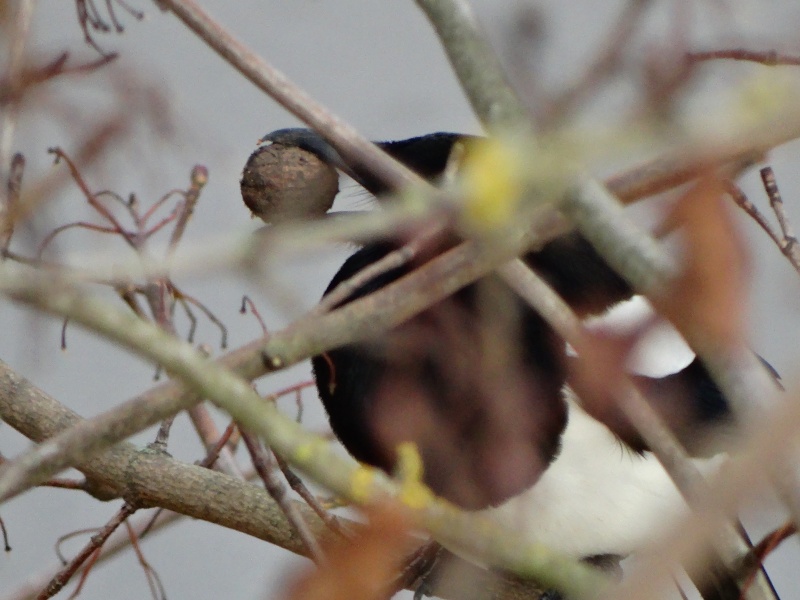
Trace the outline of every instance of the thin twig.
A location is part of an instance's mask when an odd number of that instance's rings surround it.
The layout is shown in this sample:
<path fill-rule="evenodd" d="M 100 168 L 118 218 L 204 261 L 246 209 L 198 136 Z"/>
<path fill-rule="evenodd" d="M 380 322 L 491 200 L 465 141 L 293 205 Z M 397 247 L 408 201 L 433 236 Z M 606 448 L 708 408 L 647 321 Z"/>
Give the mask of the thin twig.
<path fill-rule="evenodd" d="M 174 252 L 183 236 L 187 224 L 193 213 L 201 192 L 208 179 L 208 172 L 207 168 L 201 165 L 196 165 L 192 170 L 190 180 L 190 187 L 184 194 L 184 202 L 179 212 L 179 216 L 171 235 L 169 243 L 169 248 L 168 253 Z"/>
<path fill-rule="evenodd" d="M 14 217 L 17 213 L 25 164 L 25 159 L 23 155 L 19 153 L 15 153 L 12 158 L 7 181 L 5 199 L 0 197 L 0 248 L 4 253 L 8 250 L 15 227 Z M 0 175 L 3 171 L 3 166 L 0 164 Z M 0 152 L 0 160 L 2 160 L 2 152 Z"/>
<path fill-rule="evenodd" d="M 292 471 L 287 463 L 279 455 L 272 453 L 280 469 L 288 483 L 291 489 L 295 491 L 311 508 L 330 529 L 343 536 L 347 534 L 336 517 L 328 512 L 321 504 L 315 495 L 309 490 L 298 476 Z"/>
<path fill-rule="evenodd" d="M 86 489 L 86 480 L 78 480 L 59 478 L 53 478 L 42 483 L 40 486 L 64 489 L 82 490 Z"/>
<path fill-rule="evenodd" d="M 796 269 L 800 272 L 800 246 L 794 232 L 784 208 L 783 200 L 779 190 L 773 170 L 769 167 L 765 167 L 760 170 L 762 182 L 769 199 L 770 205 L 777 218 L 782 234 L 782 238 L 778 244 L 782 252 Z"/>
<path fill-rule="evenodd" d="M 780 234 L 776 232 L 767 219 L 749 199 L 741 188 L 731 181 L 725 181 L 726 191 L 733 201 L 752 218 L 773 241 L 777 245 L 779 249 L 783 250 Z"/>
<path fill-rule="evenodd" d="M 230 447 L 225 443 L 219 446 L 220 440 L 230 438 L 235 428 L 232 428 L 233 423 L 229 424 L 225 433 L 221 434 L 207 407 L 203 404 L 198 404 L 188 409 L 188 414 L 198 436 L 209 452 L 214 448 L 219 461 L 218 468 L 223 472 L 234 477 L 243 478 L 243 473 Z"/>
<path fill-rule="evenodd" d="M 149 563 L 144 556 L 138 542 L 138 537 L 135 530 L 127 519 L 124 523 L 133 549 L 138 561 L 144 572 L 154 600 L 166 600 L 166 593 L 160 577 L 155 569 Z"/>
<path fill-rule="evenodd" d="M 90 534 L 93 534 L 100 529 L 96 527 L 88 528 L 72 531 L 59 537 L 56 541 L 54 548 L 56 555 L 64 567 L 69 563 L 69 561 L 62 552 L 61 547 L 65 542 L 78 536 Z"/>
<path fill-rule="evenodd" d="M 240 314 L 245 315 L 249 306 L 250 311 L 256 319 L 260 326 L 264 336 L 268 336 L 268 330 L 264 321 L 253 300 L 248 295 L 243 295 L 240 310 Z"/>
<path fill-rule="evenodd" d="M 715 60 L 731 60 L 753 62 L 768 66 L 793 65 L 800 65 L 800 57 L 781 53 L 775 50 L 759 51 L 755 51 L 741 48 L 739 49 L 729 49 L 705 51 L 698 51 L 687 53 L 685 58 L 690 62 L 697 62 Z"/>
<path fill-rule="evenodd" d="M 2 536 L 4 548 L 4 552 L 10 552 L 12 549 L 9 543 L 9 538 L 5 523 L 1 516 L 0 518 L 0 533 Z"/>
<path fill-rule="evenodd" d="M 392 251 L 346 280 L 341 282 L 330 292 L 323 297 L 317 305 L 310 311 L 310 315 L 321 315 L 327 313 L 348 298 L 360 287 L 374 278 L 396 268 L 402 267 L 412 261 L 426 247 L 433 242 L 441 232 L 441 227 L 430 227 L 422 230 L 414 238 L 398 249 Z"/>
<path fill-rule="evenodd" d="M 365 166 L 370 172 L 391 189 L 400 189 L 413 183 L 421 186 L 419 177 L 380 151 L 353 128 L 318 104 L 306 93 L 294 84 L 284 75 L 251 51 L 220 25 L 193 0 L 160 0 L 160 6 L 170 10 L 223 58 L 259 88 L 263 90 L 290 112 L 331 141 L 338 152 L 350 162 Z"/>
<path fill-rule="evenodd" d="M 285 487 L 275 475 L 275 470 L 276 463 L 273 459 L 273 455 L 265 450 L 258 438 L 246 430 L 240 427 L 240 431 L 251 458 L 253 465 L 263 482 L 267 491 L 283 511 L 286 517 L 295 529 L 305 545 L 309 554 L 317 564 L 325 564 L 325 557 L 319 544 L 305 521 L 294 505 L 290 503 Z"/>
<path fill-rule="evenodd" d="M 19 109 L 19 91 L 25 81 L 23 70 L 24 55 L 29 36 L 35 5 L 35 0 L 22 0 L 15 4 L 15 14 L 12 22 L 8 23 L 5 29 L 11 37 L 8 46 L 8 65 L 5 80 L 0 85 L 0 89 L 7 89 L 11 100 L 7 104 L 0 102 L 0 108 L 4 108 L 0 123 L 0 183 L 9 180 L 6 169 L 10 166 L 13 143 Z M 5 210 L 5 218 L 10 218 L 10 222 L 14 223 L 13 211 L 9 210 L 6 191 L 0 184 L 0 216 Z M 4 239 L 2 247 L 6 247 Z"/>
<path fill-rule="evenodd" d="M 81 174 L 76 165 L 68 155 L 59 147 L 49 148 L 48 151 L 56 156 L 56 163 L 62 160 L 66 163 L 73 179 L 78 186 L 87 201 L 94 210 L 110 224 L 112 228 L 124 238 L 131 246 L 135 248 L 135 243 L 131 234 L 125 230 L 116 218 L 102 203 L 98 202 L 96 197 L 91 191 L 87 183 Z"/>
<path fill-rule="evenodd" d="M 92 536 L 90 541 L 63 570 L 58 573 L 42 591 L 36 600 L 46 600 L 59 592 L 66 585 L 87 559 L 100 549 L 106 540 L 118 526 L 137 510 L 133 506 L 125 503 L 112 519 Z"/>
<path fill-rule="evenodd" d="M 547 101 L 544 113 L 539 119 L 540 125 L 546 128 L 551 128 L 575 110 L 576 106 L 586 99 L 591 94 L 596 93 L 603 81 L 613 76 L 620 66 L 624 52 L 652 0 L 629 0 L 609 34 L 601 49 L 590 62 L 582 75 L 571 86 Z"/>
<path fill-rule="evenodd" d="M 236 423 L 232 420 L 218 440 L 212 447 L 208 449 L 206 457 L 197 463 L 200 466 L 208 468 L 212 468 L 217 459 L 222 448 L 227 444 L 236 428 Z"/>
<path fill-rule="evenodd" d="M 73 319 L 164 365 L 172 374 L 201 395 L 217 403 L 237 420 L 264 437 L 272 447 L 318 481 L 340 494 L 360 502 L 386 494 L 396 496 L 400 490 L 379 472 L 358 467 L 340 455 L 323 440 L 303 431 L 298 425 L 261 399 L 246 382 L 218 366 L 170 335 L 122 310 L 83 294 L 75 294 L 62 286 L 57 289 L 47 284 L 46 289 L 31 287 L 31 276 L 25 276 L 25 285 L 15 291 L 14 298 L 35 303 L 42 309 L 70 314 Z M 416 509 L 425 526 L 451 547 L 479 549 L 478 559 L 522 575 L 529 575 L 566 592 L 581 595 L 605 585 L 605 579 L 587 567 L 519 538 L 514 532 L 481 522 L 483 517 L 465 514 L 432 498 L 423 509 Z M 424 265 L 417 274 L 435 275 L 434 284 L 428 284 L 424 294 L 412 299 L 411 307 L 421 300 L 433 302 L 432 291 L 448 296 L 454 292 L 449 286 L 484 275 L 504 253 L 482 246 L 471 251 L 450 251 Z M 5 465 L 0 482 L 0 496 L 19 490 L 27 482 L 41 476 L 47 469 L 30 470 L 31 462 L 20 458 Z M 46 453 L 37 460 L 64 460 L 51 441 L 45 445 Z M 356 472 L 366 474 L 365 486 L 354 488 L 352 482 Z M 337 312 L 360 310 L 358 303 L 371 300 L 366 298 L 348 305 Z M 460 266 L 449 278 L 435 272 L 443 267 L 450 268 Z M 361 314 L 375 324 L 377 309 Z M 388 290 L 408 284 L 409 277 L 384 288 Z M 513 240 L 501 240 L 511 245 L 507 251 L 513 255 L 518 251 Z M 11 279 L 5 276 L 3 283 L 7 290 Z M 455 273 L 461 271 L 465 274 L 455 279 Z"/>
<path fill-rule="evenodd" d="M 175 296 L 195 306 L 220 330 L 220 346 L 222 349 L 226 349 L 228 344 L 228 333 L 227 328 L 221 320 L 207 307 L 201 301 L 194 297 L 189 295 L 178 289 L 172 283 L 170 286 Z"/>

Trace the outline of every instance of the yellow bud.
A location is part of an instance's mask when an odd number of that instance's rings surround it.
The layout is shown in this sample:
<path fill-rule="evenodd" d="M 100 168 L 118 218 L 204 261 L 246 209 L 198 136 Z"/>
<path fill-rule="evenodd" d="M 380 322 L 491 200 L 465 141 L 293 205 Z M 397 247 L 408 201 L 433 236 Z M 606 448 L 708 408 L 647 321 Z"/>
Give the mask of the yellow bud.
<path fill-rule="evenodd" d="M 413 442 L 402 442 L 397 447 L 397 474 L 398 478 L 404 481 L 421 481 L 423 473 L 423 466 L 421 457 L 416 446 Z"/>
<path fill-rule="evenodd" d="M 370 467 L 361 465 L 351 474 L 350 484 L 351 494 L 353 499 L 359 503 L 363 503 L 368 502 L 371 498 L 373 485 L 375 481 L 375 471 Z"/>
<path fill-rule="evenodd" d="M 488 232 L 504 227 L 513 219 L 523 188 L 521 162 L 518 155 L 510 144 L 501 140 L 488 138 L 470 144 L 463 162 L 462 177 L 465 201 L 464 214 L 467 227 L 479 232 L 483 231 Z"/>
<path fill-rule="evenodd" d="M 422 460 L 417 448 L 413 442 L 403 442 L 397 446 L 397 461 L 396 474 L 401 484 L 399 500 L 411 509 L 420 509 L 427 505 L 434 497 L 432 492 L 421 482 L 424 470 Z"/>

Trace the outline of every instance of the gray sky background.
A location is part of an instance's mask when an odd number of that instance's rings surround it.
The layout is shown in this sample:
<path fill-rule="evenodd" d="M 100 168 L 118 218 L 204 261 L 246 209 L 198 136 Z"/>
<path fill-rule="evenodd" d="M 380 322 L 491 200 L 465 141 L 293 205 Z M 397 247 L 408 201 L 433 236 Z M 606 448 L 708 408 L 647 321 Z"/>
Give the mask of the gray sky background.
<path fill-rule="evenodd" d="M 193 164 L 207 165 L 211 175 L 187 235 L 191 239 L 258 228 L 241 201 L 238 184 L 241 169 L 261 134 L 299 123 L 224 63 L 174 17 L 141 0 L 131 0 L 148 15 L 141 23 L 119 11 L 127 32 L 96 38 L 104 48 L 122 54 L 110 70 L 52 85 L 39 98 L 40 108 L 57 117 L 44 118 L 31 107 L 22 114 L 14 146 L 28 158 L 25 180 L 29 183 L 54 168 L 46 148 L 59 144 L 70 152 L 93 119 L 112 109 L 113 96 L 105 91 L 112 76 L 132 87 L 153 86 L 164 99 L 173 129 L 162 137 L 145 125 L 85 174 L 93 188 L 137 193 L 144 206 L 171 188 L 186 187 Z M 438 130 L 480 132 L 425 18 L 410 1 L 296 0 L 291 2 L 206 0 L 201 3 L 240 38 L 320 101 L 373 139 L 396 139 Z M 68 351 L 58 350 L 60 324 L 5 303 L 0 311 L 0 357 L 48 392 L 83 415 L 92 415 L 151 387 L 152 368 L 75 327 L 68 328 Z M 200 522 L 186 523 L 143 542 L 146 557 L 159 572 L 170 598 L 273 598 L 289 568 L 304 562 L 255 539 Z M 102 505 L 76 492 L 36 490 L 1 507 L 14 551 L 0 558 L 0 599 L 27 577 L 56 562 L 52 546 L 57 537 L 70 531 L 103 524 L 119 507 L 119 501 Z M 344 245 L 280 265 L 273 275 L 294 294 L 294 312 L 288 312 L 240 279 L 218 275 L 177 282 L 186 291 L 207 303 L 230 328 L 230 348 L 251 340 L 260 333 L 255 320 L 237 313 L 243 292 L 256 298 L 271 329 L 278 329 L 314 304 L 348 250 Z M 753 283 L 751 328 L 754 347 L 780 371 L 789 385 L 796 384 L 799 347 L 798 277 L 752 223 L 742 218 L 742 228 L 752 241 Z M 800 55 L 800 7 L 790 0 L 737 0 L 690 6 L 692 48 L 743 46 L 755 49 L 777 48 Z M 556 89 L 585 66 L 623 2 L 530 2 L 546 17 L 543 84 Z M 41 61 L 68 49 L 76 63 L 96 58 L 94 51 L 83 44 L 72 2 L 40 1 L 29 50 Z M 147 599 L 145 580 L 132 555 L 126 554 L 93 573 L 81 598 Z M 771 159 L 790 214 L 800 224 L 800 146 L 795 142 L 777 150 Z M 767 71 L 752 65 L 718 64 L 710 84 L 697 89 L 697 100 L 686 111 L 715 117 L 711 94 Z M 588 130 L 615 122 L 630 106 L 632 86 L 624 82 L 600 96 L 582 118 Z M 504 48 L 509 28 L 524 3 L 482 0 L 475 5 L 499 50 Z M 792 538 L 774 560 L 773 576 L 784 600 L 800 599 L 796 568 L 798 542 Z M 60 239 L 59 250 L 125 255 L 119 241 L 83 232 L 69 232 Z M 656 5 L 639 40 L 643 52 L 670 46 L 668 2 Z M 37 223 L 42 231 L 65 220 L 90 215 L 72 187 L 52 204 L 50 220 Z M 193 462 L 203 453 L 186 418 L 178 419 L 169 448 L 176 457 Z M 307 365 L 259 382 L 259 390 L 266 392 L 308 377 Z M 11 457 L 29 445 L 19 435 L 0 423 L 0 451 Z M 318 428 L 325 423 L 311 391 L 306 394 L 307 423 Z M 747 176 L 744 188 L 764 207 L 756 171 Z M 217 332 L 203 321 L 197 340 L 217 344 Z M 368 206 L 359 196 L 337 202 L 336 208 Z M 774 516 L 753 518 L 759 530 L 778 520 Z M 153 431 L 136 437 L 138 444 L 152 440 Z M 23 234 L 15 242 L 20 250 L 29 250 Z M 83 541 L 66 545 L 68 555 Z"/>

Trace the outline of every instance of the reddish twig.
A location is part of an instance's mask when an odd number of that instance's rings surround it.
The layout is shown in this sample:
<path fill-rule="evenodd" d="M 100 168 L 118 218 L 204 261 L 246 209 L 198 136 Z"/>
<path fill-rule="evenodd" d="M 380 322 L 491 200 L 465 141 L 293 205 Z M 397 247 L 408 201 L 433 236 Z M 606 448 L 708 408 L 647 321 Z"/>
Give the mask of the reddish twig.
<path fill-rule="evenodd" d="M 7 530 L 3 519 L 0 516 L 0 534 L 2 535 L 4 547 L 5 552 L 10 552 L 12 549 L 9 543 L 9 539 Z"/>
<path fill-rule="evenodd" d="M 59 537 L 56 541 L 54 549 L 57 556 L 62 565 L 66 566 L 69 562 L 62 552 L 61 549 L 61 545 L 65 542 L 73 538 L 81 535 L 92 534 L 98 531 L 98 528 L 89 528 L 72 531 Z"/>
<path fill-rule="evenodd" d="M 726 181 L 726 191 L 733 201 L 752 218 L 773 241 L 780 249 L 782 244 L 780 236 L 769 223 L 766 218 L 750 200 L 741 189 L 731 181 Z"/>
<path fill-rule="evenodd" d="M 798 532 L 796 526 L 793 522 L 789 521 L 782 526 L 768 534 L 755 546 L 751 550 L 744 560 L 746 566 L 742 567 L 748 571 L 748 575 L 746 581 L 742 584 L 740 599 L 744 600 L 747 591 L 753 583 L 760 569 L 763 569 L 763 561 L 784 541 Z"/>
<path fill-rule="evenodd" d="M 145 226 L 147 222 L 158 209 L 170 199 L 174 196 L 178 195 L 185 199 L 185 191 L 176 189 L 170 191 L 162 196 L 159 200 L 152 204 L 150 208 L 140 217 L 141 226 Z M 134 202 L 135 202 L 135 196 L 131 195 Z"/>
<path fill-rule="evenodd" d="M 221 334 L 220 346 L 223 349 L 227 348 L 228 339 L 227 338 L 228 335 L 227 328 L 217 316 L 207 307 L 203 303 L 193 296 L 187 295 L 171 284 L 170 286 L 175 297 L 193 305 L 197 308 L 220 330 Z"/>
<path fill-rule="evenodd" d="M 601 84 L 619 69 L 624 51 L 630 42 L 648 6 L 652 4 L 651 0 L 631 0 L 626 5 L 602 48 L 580 78 L 571 86 L 546 103 L 547 108 L 539 121 L 542 126 L 548 127 L 564 119 L 578 104 L 597 91 Z"/>
<path fill-rule="evenodd" d="M 64 75 L 83 74 L 93 71 L 107 64 L 117 57 L 112 55 L 80 65 L 70 67 L 66 66 L 69 56 L 65 51 L 55 59 L 42 66 L 26 67 L 13 83 L 9 78 L 0 79 L 0 105 L 16 102 L 19 102 L 27 91 L 53 79 Z"/>
<path fill-rule="evenodd" d="M 64 489 L 82 490 L 86 489 L 86 480 L 77 480 L 62 478 L 54 478 L 39 484 L 42 487 L 48 487 Z"/>
<path fill-rule="evenodd" d="M 4 252 L 8 249 L 13 235 L 15 224 L 14 219 L 18 211 L 17 206 L 19 202 L 22 180 L 25 164 L 25 159 L 23 155 L 19 153 L 15 153 L 11 160 L 6 188 L 6 193 L 5 204 L 0 203 L 0 247 Z"/>
<path fill-rule="evenodd" d="M 67 342 L 66 337 L 67 327 L 69 322 L 69 318 L 65 318 L 62 323 L 60 339 L 60 347 L 63 352 L 67 349 Z"/>
<path fill-rule="evenodd" d="M 250 311 L 256 318 L 261 327 L 263 335 L 265 338 L 268 334 L 268 330 L 263 319 L 254 302 L 246 294 L 242 298 L 240 313 L 244 315 L 247 311 L 248 306 Z"/>
<path fill-rule="evenodd" d="M 222 450 L 230 439 L 237 427 L 235 422 L 231 421 L 216 443 L 210 448 L 206 456 L 196 464 L 206 468 L 212 468 Z"/>
<path fill-rule="evenodd" d="M 106 6 L 111 26 L 104 21 L 92 0 L 76 0 L 76 7 L 79 24 L 84 35 L 84 41 L 105 58 L 115 57 L 117 53 L 106 53 L 94 39 L 91 30 L 102 33 L 110 32 L 112 28 L 118 33 L 122 33 L 125 29 L 116 16 L 113 6 L 112 0 L 106 0 Z M 137 20 L 141 20 L 144 16 L 143 12 L 135 10 L 122 0 L 116 0 L 116 3 Z"/>
<path fill-rule="evenodd" d="M 125 503 L 117 513 L 105 526 L 98 530 L 96 534 L 91 537 L 90 541 L 66 567 L 57 574 L 37 597 L 37 600 L 46 600 L 59 592 L 66 585 L 81 566 L 94 554 L 99 554 L 99 550 L 110 534 L 126 519 L 137 510 L 133 506 Z M 84 572 L 83 578 L 88 571 L 88 567 Z"/>
<path fill-rule="evenodd" d="M 93 552 L 86 563 L 85 567 L 81 572 L 79 579 L 74 591 L 69 595 L 68 600 L 73 600 L 79 596 L 94 566 L 97 562 L 101 554 L 101 549 L 99 548 Z"/>
<path fill-rule="evenodd" d="M 768 66 L 795 65 L 800 65 L 800 57 L 780 53 L 775 50 L 757 51 L 739 48 L 740 49 L 731 49 L 691 52 L 686 54 L 687 61 L 692 62 L 699 62 L 713 60 L 731 60 L 753 62 Z"/>
<path fill-rule="evenodd" d="M 241 434 L 252 460 L 255 469 L 262 480 L 267 491 L 279 506 L 302 540 L 311 558 L 318 564 L 322 564 L 324 560 L 322 549 L 296 506 L 291 503 L 285 487 L 275 475 L 275 463 L 272 452 L 267 453 L 258 438 L 251 433 L 239 427 Z"/>
<path fill-rule="evenodd" d="M 752 554 L 761 562 L 784 541 L 793 535 L 797 533 L 797 527 L 793 522 L 789 521 L 783 525 L 765 536 L 752 550 Z"/>
<path fill-rule="evenodd" d="M 183 205 L 180 207 L 178 220 L 172 232 L 169 244 L 169 253 L 173 253 L 182 238 L 189 220 L 193 213 L 202 190 L 208 180 L 208 172 L 207 168 L 201 165 L 196 165 L 192 170 L 190 180 L 190 188 L 185 192 Z"/>
<path fill-rule="evenodd" d="M 175 303 L 173 303 L 173 309 L 172 316 L 174 316 L 174 311 L 175 305 L 180 305 L 189 321 L 189 330 L 186 335 L 186 339 L 188 343 L 193 343 L 195 338 L 196 329 L 198 324 L 198 320 L 187 301 L 182 297 L 177 297 Z"/>
<path fill-rule="evenodd" d="M 37 249 L 37 258 L 41 258 L 44 251 L 57 235 L 68 229 L 77 228 L 86 229 L 97 233 L 116 234 L 120 234 L 119 230 L 113 227 L 107 227 L 87 222 L 75 222 L 62 225 L 57 227 L 44 238 Z"/>
<path fill-rule="evenodd" d="M 150 237 L 175 220 L 178 216 L 178 211 L 177 209 L 169 215 L 165 217 L 155 225 L 148 229 L 142 232 L 141 236 L 142 235 L 145 239 Z"/>
<path fill-rule="evenodd" d="M 157 572 L 149 563 L 145 558 L 140 546 L 139 547 L 138 538 L 133 528 L 126 519 L 124 523 L 127 530 L 131 544 L 138 561 L 144 572 L 152 595 L 155 600 L 166 600 L 166 595 L 165 590 L 162 582 Z"/>
<path fill-rule="evenodd" d="M 273 455 L 280 469 L 291 489 L 297 493 L 311 508 L 330 529 L 339 535 L 346 536 L 347 534 L 336 517 L 328 512 L 322 505 L 315 495 L 308 489 L 300 478 L 292 471 L 287 463 L 278 455 L 273 452 Z"/>
<path fill-rule="evenodd" d="M 71 176 L 82 192 L 85 198 L 92 208 L 99 214 L 114 228 L 115 232 L 120 234 L 131 246 L 135 247 L 135 243 L 131 234 L 125 230 L 115 217 L 102 203 L 98 202 L 96 197 L 89 188 L 87 183 L 74 163 L 69 157 L 61 148 L 55 147 L 47 151 L 56 156 L 56 165 L 60 160 L 64 160 L 68 166 Z"/>

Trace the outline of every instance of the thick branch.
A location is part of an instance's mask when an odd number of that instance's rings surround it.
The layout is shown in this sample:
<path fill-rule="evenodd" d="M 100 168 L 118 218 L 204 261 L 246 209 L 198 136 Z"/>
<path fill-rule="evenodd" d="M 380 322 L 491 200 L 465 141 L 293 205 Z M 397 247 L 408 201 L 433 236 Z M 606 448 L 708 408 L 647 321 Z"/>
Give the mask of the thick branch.
<path fill-rule="evenodd" d="M 247 382 L 210 361 L 190 346 L 173 338 L 155 326 L 110 305 L 69 289 L 53 286 L 51 281 L 23 279 L 13 297 L 50 312 L 63 315 L 96 331 L 140 354 L 163 364 L 167 370 L 196 392 L 214 402 L 250 429 L 262 436 L 273 449 L 329 489 L 358 503 L 370 502 L 381 496 L 400 497 L 399 488 L 377 471 L 357 466 L 334 451 L 326 441 L 304 431 L 293 421 L 281 415 L 273 405 L 264 403 Z M 524 541 L 511 530 L 504 531 L 475 515 L 468 515 L 433 497 L 421 507 L 414 507 L 415 515 L 436 537 L 454 548 L 460 548 L 488 564 L 528 577 L 578 597 L 604 586 L 605 579 L 583 565 L 559 555 L 541 546 Z M 0 479 L 0 496 L 7 496 L 24 489 L 44 475 L 41 469 L 34 471 L 25 456 L 5 466 Z M 57 448 L 45 442 L 42 455 L 49 458 Z M 144 507 L 152 504 L 147 497 L 136 497 L 130 500 Z M 142 452 L 140 460 L 150 460 L 150 455 Z M 453 290 L 439 289 L 447 296 Z"/>
<path fill-rule="evenodd" d="M 149 450 L 137 450 L 132 444 L 120 443 L 110 450 L 91 458 L 83 458 L 75 465 L 93 485 L 92 492 L 106 499 L 121 497 L 141 507 L 157 506 L 224 526 L 271 542 L 296 553 L 302 552 L 302 543 L 287 522 L 282 512 L 263 489 L 242 480 L 208 469 L 179 462 L 162 453 Z M 52 398 L 15 373 L 0 361 L 0 415 L 3 421 L 33 441 L 44 443 L 58 433 L 83 422 L 81 417 Z M 328 535 L 326 526 L 308 509 L 306 517 L 318 537 Z"/>
<path fill-rule="evenodd" d="M 493 130 L 520 132 L 531 128 L 531 119 L 507 81 L 501 66 L 479 26 L 471 6 L 464 0 L 416 0 L 430 21 L 443 45 L 449 60 L 463 87 L 477 116 L 484 125 Z"/>
<path fill-rule="evenodd" d="M 77 464 L 79 470 L 110 498 L 123 497 L 146 505 L 163 507 L 178 513 L 228 527 L 277 545 L 295 553 L 303 554 L 304 546 L 282 511 L 262 488 L 216 471 L 180 462 L 164 454 L 147 450 L 137 450 L 132 444 L 122 443 L 110 451 Z M 32 441 L 42 443 L 56 434 L 82 422 L 81 417 L 62 405 L 0 362 L 0 418 Z M 510 577 L 496 576 L 489 581 L 483 569 L 472 565 L 469 577 L 487 582 L 490 600 L 520 600 L 540 597 L 541 591 L 535 584 Z M 304 503 L 294 502 L 317 539 L 322 539 L 335 535 Z M 456 591 L 444 587 L 436 591 L 441 598 L 453 598 Z M 32 595 L 41 588 L 38 580 L 27 587 Z M 45 584 L 53 574 L 48 572 L 40 578 Z M 117 551 L 125 542 L 104 550 Z M 13 596 L 18 599 L 28 596 Z"/>

